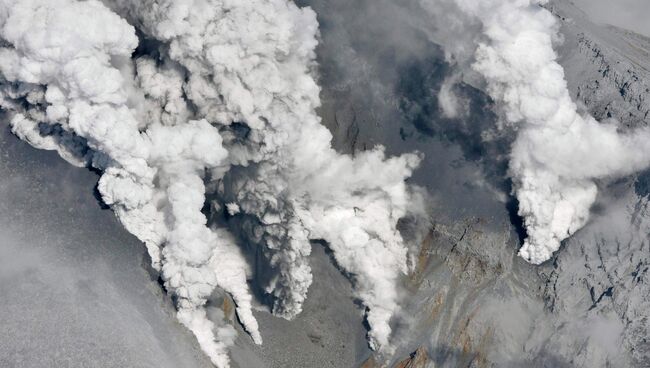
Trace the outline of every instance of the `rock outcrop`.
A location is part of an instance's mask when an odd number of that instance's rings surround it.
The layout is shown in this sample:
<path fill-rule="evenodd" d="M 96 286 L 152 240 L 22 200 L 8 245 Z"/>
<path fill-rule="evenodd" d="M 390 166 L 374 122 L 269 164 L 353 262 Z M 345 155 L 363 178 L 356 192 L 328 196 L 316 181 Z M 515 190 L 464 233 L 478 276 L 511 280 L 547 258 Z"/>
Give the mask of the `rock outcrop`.
<path fill-rule="evenodd" d="M 398 363 L 394 368 L 433 368 L 433 366 L 430 362 L 426 348 L 420 347 L 407 358 Z"/>

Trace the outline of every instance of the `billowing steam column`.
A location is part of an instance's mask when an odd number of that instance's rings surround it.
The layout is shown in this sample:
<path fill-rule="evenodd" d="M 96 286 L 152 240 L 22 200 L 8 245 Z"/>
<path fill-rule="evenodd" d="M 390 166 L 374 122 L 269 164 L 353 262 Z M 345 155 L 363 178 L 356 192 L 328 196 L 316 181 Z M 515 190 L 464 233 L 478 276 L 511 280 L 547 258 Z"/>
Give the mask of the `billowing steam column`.
<path fill-rule="evenodd" d="M 368 309 L 369 341 L 372 348 L 388 347 L 390 331 L 389 320 L 397 308 L 397 284 L 399 276 L 406 272 L 406 247 L 396 227 L 411 205 L 410 191 L 404 181 L 418 164 L 420 159 L 416 154 L 387 159 L 381 147 L 352 157 L 338 154 L 331 146 L 331 134 L 321 123 L 315 109 L 320 105 L 319 88 L 315 79 L 315 50 L 317 43 L 318 26 L 314 12 L 285 0 L 224 1 L 220 0 L 149 0 L 145 1 L 113 0 L 112 5 L 117 12 L 124 14 L 150 38 L 159 42 L 164 53 L 160 56 L 167 64 L 180 66 L 188 76 L 182 87 L 197 116 L 218 125 L 229 153 L 227 173 L 220 175 L 224 168 L 215 169 L 214 181 L 220 206 L 227 204 L 232 232 L 260 249 L 273 272 L 264 290 L 275 299 L 273 310 L 275 314 L 289 319 L 300 313 L 313 277 L 308 260 L 311 250 L 310 239 L 326 239 L 340 267 L 351 274 L 359 297 Z"/>
<path fill-rule="evenodd" d="M 518 135 L 511 152 L 510 170 L 519 204 L 519 213 L 524 219 L 528 236 L 519 254 L 531 263 L 539 264 L 549 259 L 560 247 L 560 243 L 586 224 L 597 195 L 596 179 L 627 175 L 650 165 L 650 131 L 643 129 L 630 133 L 619 132 L 612 123 L 599 123 L 589 115 L 580 115 L 570 96 L 562 67 L 557 63 L 553 45 L 558 37 L 558 23 L 552 14 L 541 6 L 545 0 L 455 0 L 459 7 L 470 16 L 480 19 L 483 25 L 484 36 L 477 49 L 474 68 L 486 78 L 490 95 L 496 100 L 502 102 L 508 123 L 516 126 Z"/>
<path fill-rule="evenodd" d="M 228 366 L 226 343 L 216 340 L 216 334 L 226 336 L 227 326 L 217 329 L 207 317 L 203 306 L 215 288 L 220 287 L 230 293 L 237 304 L 239 316 L 255 341 L 261 344 L 261 338 L 251 311 L 251 298 L 246 281 L 247 264 L 234 242 L 206 226 L 206 218 L 201 212 L 205 195 L 204 178 L 205 170 L 223 165 L 228 155 L 218 130 L 204 119 L 166 121 L 148 118 L 138 112 L 146 92 L 136 90 L 131 55 L 138 43 L 134 28 L 98 1 L 50 0 L 0 1 L 0 28 L 4 46 L 0 51 L 0 71 L 5 80 L 2 84 L 2 107 L 12 112 L 11 126 L 15 133 L 42 148 L 56 149 L 72 161 L 93 166 L 103 171 L 98 187 L 104 201 L 111 206 L 126 228 L 146 243 L 154 264 L 160 270 L 167 289 L 175 297 L 180 321 L 193 331 L 209 356 L 219 366 Z"/>
<path fill-rule="evenodd" d="M 236 333 L 231 326 L 209 319 L 204 307 L 217 287 L 233 296 L 240 321 L 256 343 L 263 342 L 252 308 L 253 300 L 247 282 L 253 275 L 240 249 L 243 243 L 258 250 L 271 273 L 264 290 L 274 298 L 273 313 L 289 319 L 300 312 L 313 276 L 309 265 L 310 239 L 322 239 L 328 243 L 339 266 L 351 275 L 357 295 L 367 309 L 369 346 L 389 351 L 390 319 L 398 308 L 397 288 L 400 276 L 406 272 L 407 248 L 397 228 L 398 220 L 409 212 L 413 204 L 411 189 L 404 183 L 421 160 L 414 154 L 388 159 L 381 147 L 352 156 L 341 155 L 331 148 L 331 134 L 321 123 L 315 109 L 320 105 L 319 88 L 314 77 L 318 26 L 314 12 L 285 0 L 105 0 L 1 0 L 0 5 L 0 74 L 0 106 L 10 113 L 14 133 L 39 148 L 56 150 L 71 163 L 95 167 L 102 172 L 98 187 L 105 203 L 110 205 L 123 225 L 146 244 L 154 267 L 160 271 L 166 287 L 176 302 L 179 320 L 195 334 L 202 348 L 219 368 L 230 365 L 227 350 Z M 205 213 L 207 207 L 220 214 L 226 220 L 209 223 Z M 206 187 L 212 204 L 206 207 Z"/>

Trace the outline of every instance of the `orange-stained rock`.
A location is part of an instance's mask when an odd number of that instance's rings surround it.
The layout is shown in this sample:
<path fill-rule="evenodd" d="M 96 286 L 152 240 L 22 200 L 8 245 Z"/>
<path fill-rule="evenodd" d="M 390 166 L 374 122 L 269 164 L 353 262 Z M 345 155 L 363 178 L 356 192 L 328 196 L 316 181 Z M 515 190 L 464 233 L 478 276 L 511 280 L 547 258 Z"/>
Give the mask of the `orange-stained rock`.
<path fill-rule="evenodd" d="M 410 357 L 398 363 L 394 368 L 425 368 L 430 361 L 427 350 L 423 347 L 419 347 L 415 352 L 411 353 Z"/>

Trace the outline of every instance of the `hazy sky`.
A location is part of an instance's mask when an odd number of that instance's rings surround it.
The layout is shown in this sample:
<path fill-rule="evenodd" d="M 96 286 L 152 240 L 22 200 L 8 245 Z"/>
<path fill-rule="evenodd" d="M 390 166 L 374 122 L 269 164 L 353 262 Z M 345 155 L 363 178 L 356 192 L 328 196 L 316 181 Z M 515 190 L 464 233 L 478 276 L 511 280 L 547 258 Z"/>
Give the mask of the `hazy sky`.
<path fill-rule="evenodd" d="M 575 4 L 579 6 L 596 21 L 610 24 L 629 29 L 650 37 L 650 0 L 573 0 Z"/>

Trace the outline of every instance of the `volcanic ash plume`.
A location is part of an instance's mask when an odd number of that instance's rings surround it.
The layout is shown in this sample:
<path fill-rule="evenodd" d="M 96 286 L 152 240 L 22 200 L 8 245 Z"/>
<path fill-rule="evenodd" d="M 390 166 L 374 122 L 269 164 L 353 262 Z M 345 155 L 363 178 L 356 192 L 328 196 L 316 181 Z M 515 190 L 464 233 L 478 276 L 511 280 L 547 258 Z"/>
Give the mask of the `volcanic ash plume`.
<path fill-rule="evenodd" d="M 557 63 L 553 43 L 558 40 L 558 25 L 553 15 L 541 6 L 545 0 L 455 0 L 463 11 L 482 22 L 484 38 L 479 45 L 474 66 L 487 80 L 490 94 L 497 100 L 503 102 L 507 121 L 517 127 L 518 135 L 511 152 L 510 172 L 514 182 L 514 190 L 519 201 L 519 214 L 524 218 L 528 237 L 519 254 L 531 263 L 539 264 L 549 259 L 560 246 L 560 242 L 573 234 L 588 222 L 591 207 L 596 200 L 597 188 L 595 180 L 627 175 L 647 167 L 650 163 L 650 133 L 647 128 L 632 132 L 619 132 L 613 123 L 599 123 L 589 115 L 580 115 L 569 94 L 562 67 Z"/>
<path fill-rule="evenodd" d="M 410 193 L 404 181 L 418 164 L 419 158 L 413 154 L 387 160 L 381 147 L 353 158 L 338 154 L 331 147 L 331 135 L 321 124 L 315 110 L 320 104 L 318 87 L 314 78 L 316 37 L 318 32 L 315 14 L 308 8 L 302 9 L 284 0 L 268 1 L 157 1 L 158 7 L 150 2 L 113 1 L 113 6 L 151 37 L 167 46 L 169 62 L 181 65 L 189 75 L 184 90 L 199 116 L 219 125 L 228 149 L 230 168 L 222 179 L 216 181 L 220 203 L 228 205 L 231 228 L 250 244 L 255 244 L 265 256 L 273 272 L 264 290 L 275 298 L 273 312 L 288 319 L 301 311 L 312 277 L 308 259 L 311 249 L 308 239 L 323 239 L 328 242 L 339 265 L 353 276 L 358 295 L 368 308 L 369 336 L 372 347 L 388 346 L 389 320 L 397 308 L 396 288 L 399 275 L 405 272 L 406 248 L 396 227 L 398 219 L 408 212 Z"/>
<path fill-rule="evenodd" d="M 250 309 L 251 298 L 246 281 L 247 265 L 233 242 L 218 237 L 214 231 L 206 226 L 206 217 L 200 212 L 204 202 L 204 170 L 222 165 L 227 156 L 219 131 L 205 120 L 190 120 L 174 125 L 155 120 L 139 121 L 128 92 L 132 83 L 122 77 L 138 42 L 133 27 L 98 1 L 44 0 L 22 0 L 0 2 L 0 21 L 4 46 L 0 51 L 0 71 L 6 80 L 3 84 L 2 107 L 14 113 L 11 123 L 15 132 L 42 148 L 56 149 L 69 159 L 90 164 L 103 171 L 98 187 L 104 201 L 112 207 L 126 228 L 145 241 L 155 265 L 159 266 L 167 289 L 176 297 L 180 320 L 196 333 L 200 341 L 212 341 L 213 347 L 206 350 L 217 365 L 228 365 L 227 351 L 216 341 L 211 322 L 207 320 L 203 306 L 215 287 L 220 286 L 234 297 L 243 323 L 256 341 L 262 342 Z"/>
<path fill-rule="evenodd" d="M 54 149 L 74 164 L 91 165 L 103 171 L 98 187 L 105 203 L 111 206 L 126 228 L 145 242 L 154 264 L 177 303 L 179 320 L 195 333 L 202 347 L 218 366 L 228 366 L 227 346 L 233 341 L 233 330 L 210 321 L 203 306 L 217 287 L 227 291 L 236 302 L 239 319 L 257 344 L 261 342 L 247 281 L 255 276 L 274 301 L 273 313 L 290 319 L 300 312 L 313 276 L 309 264 L 310 240 L 325 239 L 341 268 L 351 275 L 358 296 L 367 308 L 368 335 L 372 348 L 389 348 L 390 319 L 397 309 L 398 278 L 405 273 L 407 248 L 397 228 L 397 221 L 411 211 L 412 193 L 405 181 L 421 160 L 416 154 L 387 159 L 382 147 L 352 156 L 340 155 L 331 148 L 331 134 L 321 124 L 315 109 L 320 105 L 319 88 L 314 77 L 318 26 L 314 12 L 284 0 L 181 0 L 105 1 L 43 0 L 0 1 L 1 36 L 4 42 L 0 58 L 2 108 L 12 112 L 13 132 L 39 148 Z M 241 251 L 241 246 L 262 256 L 256 268 L 266 270 L 254 276 Z"/>

